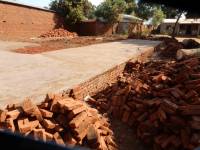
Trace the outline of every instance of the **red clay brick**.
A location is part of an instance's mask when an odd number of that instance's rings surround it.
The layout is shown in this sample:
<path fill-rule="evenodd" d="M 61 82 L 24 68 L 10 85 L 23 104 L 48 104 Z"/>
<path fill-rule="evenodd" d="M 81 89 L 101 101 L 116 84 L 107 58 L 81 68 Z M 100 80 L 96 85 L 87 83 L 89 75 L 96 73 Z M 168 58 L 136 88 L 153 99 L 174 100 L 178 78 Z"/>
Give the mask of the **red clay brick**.
<path fill-rule="evenodd" d="M 46 141 L 46 137 L 45 130 L 43 129 L 34 129 L 33 132 L 34 138 L 38 140 L 38 139 L 44 141 Z"/>
<path fill-rule="evenodd" d="M 8 118 L 4 121 L 6 122 L 6 127 L 13 132 L 15 132 L 15 128 L 14 123 L 12 118 Z"/>
<path fill-rule="evenodd" d="M 5 122 L 7 115 L 7 110 L 0 110 L 0 122 Z"/>
<path fill-rule="evenodd" d="M 122 122 L 127 123 L 130 115 L 130 111 L 127 111 L 125 110 L 122 117 Z"/>
<path fill-rule="evenodd" d="M 79 114 L 69 122 L 70 127 L 75 128 L 76 128 L 81 124 L 84 119 L 85 121 L 86 116 L 87 118 L 87 113 L 86 112 L 82 112 Z"/>
<path fill-rule="evenodd" d="M 92 125 L 90 125 L 87 132 L 87 136 L 86 134 L 87 138 L 88 144 L 93 144 L 97 142 L 98 138 L 98 137 L 95 127 Z"/>
<path fill-rule="evenodd" d="M 53 135 L 51 133 L 45 132 L 46 140 L 47 141 L 52 141 L 53 139 Z"/>
<path fill-rule="evenodd" d="M 45 128 L 50 129 L 54 129 L 56 126 L 57 125 L 50 120 L 46 119 L 44 119 L 43 124 L 45 127 Z"/>
<path fill-rule="evenodd" d="M 22 103 L 22 108 L 24 112 L 31 115 L 32 114 L 33 114 L 36 109 L 36 105 L 33 104 L 30 99 L 26 99 L 28 100 L 24 100 Z"/>
<path fill-rule="evenodd" d="M 32 127 L 30 123 L 29 122 L 28 118 L 24 119 L 22 119 L 18 120 L 18 126 L 20 133 L 25 134 L 27 132 L 31 131 L 32 129 Z"/>
<path fill-rule="evenodd" d="M 53 113 L 44 109 L 39 109 L 43 117 L 48 118 L 52 118 L 53 114 Z"/>
<path fill-rule="evenodd" d="M 14 110 L 7 112 L 7 116 L 13 119 L 14 120 L 18 118 L 21 112 L 21 110 L 17 109 L 15 110 Z"/>
<path fill-rule="evenodd" d="M 77 144 L 77 142 L 72 136 L 70 133 L 66 133 L 64 139 L 65 137 L 65 141 L 66 145 L 72 146 L 76 146 L 74 145 Z"/>
<path fill-rule="evenodd" d="M 53 136 L 54 139 L 56 143 L 61 145 L 65 145 L 65 144 L 62 138 L 58 132 L 56 132 Z"/>
<path fill-rule="evenodd" d="M 75 109 L 73 109 L 73 110 L 69 112 L 68 117 L 70 119 L 74 117 L 76 115 L 84 111 L 85 110 L 85 106 L 80 106 L 82 107 L 79 107 Z"/>
<path fill-rule="evenodd" d="M 116 148 L 118 147 L 116 143 L 114 141 L 111 136 L 107 136 L 106 135 L 105 140 L 108 146 L 109 145 L 110 145 Z"/>

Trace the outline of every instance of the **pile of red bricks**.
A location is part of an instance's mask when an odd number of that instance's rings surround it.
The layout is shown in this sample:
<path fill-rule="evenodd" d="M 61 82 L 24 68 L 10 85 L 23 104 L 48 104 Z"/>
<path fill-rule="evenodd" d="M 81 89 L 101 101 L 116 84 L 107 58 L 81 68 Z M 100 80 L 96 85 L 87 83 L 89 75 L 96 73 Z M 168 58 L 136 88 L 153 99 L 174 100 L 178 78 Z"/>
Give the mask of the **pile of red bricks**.
<path fill-rule="evenodd" d="M 122 122 L 126 123 L 131 127 L 135 129 L 138 139 L 142 140 L 145 143 L 153 146 L 155 150 L 166 149 L 186 149 L 191 150 L 199 146 L 200 146 L 200 92 L 200 58 L 191 58 L 180 62 L 170 61 L 159 61 L 144 63 L 138 63 L 140 62 L 132 63 L 133 62 L 128 63 L 124 72 L 119 78 L 118 82 L 95 96 L 94 99 L 88 99 L 88 103 L 93 104 L 97 109 L 110 114 L 114 117 L 121 119 Z"/>
<path fill-rule="evenodd" d="M 65 37 L 72 38 L 77 37 L 77 34 L 74 32 L 70 32 L 64 29 L 60 28 L 59 29 L 55 29 L 48 32 L 39 36 L 42 38 L 46 38 L 55 37 Z"/>
<path fill-rule="evenodd" d="M 183 44 L 180 42 L 179 42 L 175 39 L 164 39 L 164 41 L 155 47 L 155 52 L 157 52 L 158 56 L 162 58 L 176 58 L 176 54 L 178 50 L 183 48 Z"/>
<path fill-rule="evenodd" d="M 51 141 L 57 143 L 57 144 L 75 146 L 75 145 L 82 146 L 102 150 L 111 150 L 116 149 L 116 145 L 114 141 L 112 129 L 111 131 L 110 127 L 109 120 L 101 115 L 99 114 L 97 110 L 89 107 L 84 102 L 75 100 L 71 98 L 66 98 L 62 96 L 49 94 L 46 99 L 41 105 L 37 106 L 33 104 L 30 100 L 25 100 L 22 104 L 18 105 L 8 105 L 7 110 L 0 110 L 0 127 L 3 129 L 7 129 L 13 132 L 18 132 L 25 136 L 32 136 L 34 139 L 46 141 Z"/>

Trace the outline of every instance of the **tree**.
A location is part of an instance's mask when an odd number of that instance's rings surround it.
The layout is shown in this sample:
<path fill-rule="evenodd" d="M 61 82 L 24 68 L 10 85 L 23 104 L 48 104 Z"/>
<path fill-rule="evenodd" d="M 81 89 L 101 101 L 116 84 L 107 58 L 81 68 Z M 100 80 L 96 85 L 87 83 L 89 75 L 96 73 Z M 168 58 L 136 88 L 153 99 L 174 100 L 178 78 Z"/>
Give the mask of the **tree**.
<path fill-rule="evenodd" d="M 161 8 L 161 9 L 165 15 L 167 19 L 168 18 L 175 18 L 179 12 L 179 9 L 174 8 L 165 6 L 165 5 L 156 4 L 150 3 L 146 3 L 140 0 L 139 1 L 136 7 L 135 12 L 137 16 L 146 20 L 147 20 L 153 16 L 155 10 L 156 12 L 157 10 L 157 8 Z"/>
<path fill-rule="evenodd" d="M 180 11 L 177 19 L 174 27 L 173 30 L 171 37 L 174 39 L 176 34 L 176 30 L 178 23 L 178 22 L 181 17 L 183 13 L 183 11 Z"/>
<path fill-rule="evenodd" d="M 83 0 L 83 8 L 84 16 L 89 19 L 91 19 L 95 18 L 95 7 L 96 6 L 92 5 L 92 3 L 87 0 Z"/>
<path fill-rule="evenodd" d="M 64 17 L 65 17 L 66 21 L 67 24 L 71 25 L 76 23 L 80 21 L 84 18 L 90 18 L 93 10 L 92 4 L 86 0 L 53 0 L 50 5 L 50 9 L 51 9 L 57 12 Z"/>
<path fill-rule="evenodd" d="M 166 16 L 166 18 L 174 18 L 178 15 L 179 11 L 178 9 L 170 7 L 164 6 L 166 5 L 161 5 L 161 8 L 163 12 Z"/>
<path fill-rule="evenodd" d="M 131 14 L 135 11 L 136 5 L 135 0 L 125 0 L 126 4 L 126 8 L 125 13 L 127 14 Z"/>
<path fill-rule="evenodd" d="M 136 16 L 137 16 L 145 20 L 147 20 L 152 17 L 155 9 L 155 6 L 152 4 L 144 3 L 140 1 L 139 1 L 135 9 L 135 12 Z"/>
<path fill-rule="evenodd" d="M 166 16 L 165 15 L 161 9 L 160 7 L 154 11 L 152 19 L 152 25 L 156 27 L 161 23 Z"/>
<path fill-rule="evenodd" d="M 124 12 L 126 8 L 126 2 L 123 0 L 106 0 L 100 4 L 96 9 L 95 14 L 97 18 L 102 18 L 103 20 L 112 24 L 116 22 L 118 19 L 119 14 Z"/>

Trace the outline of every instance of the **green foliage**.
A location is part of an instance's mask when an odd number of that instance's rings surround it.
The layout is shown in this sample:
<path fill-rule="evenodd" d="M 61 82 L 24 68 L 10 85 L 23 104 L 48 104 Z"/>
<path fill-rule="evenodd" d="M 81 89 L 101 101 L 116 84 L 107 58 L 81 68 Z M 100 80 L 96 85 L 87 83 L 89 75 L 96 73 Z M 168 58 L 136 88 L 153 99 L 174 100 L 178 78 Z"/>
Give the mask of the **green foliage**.
<path fill-rule="evenodd" d="M 53 0 L 50 5 L 50 9 L 54 10 L 64 17 L 65 17 L 67 23 L 71 25 L 76 23 L 80 21 L 84 18 L 92 18 L 92 12 L 94 15 L 94 6 L 87 0 Z"/>
<path fill-rule="evenodd" d="M 153 14 L 152 25 L 157 27 L 163 20 L 166 16 L 165 15 L 161 9 L 162 8 L 159 8 L 155 10 Z"/>
<path fill-rule="evenodd" d="M 106 21 L 112 24 L 113 23 L 117 21 L 119 14 L 124 12 L 126 8 L 126 2 L 123 0 L 106 0 L 100 4 L 96 9 L 96 10 L 95 14 L 97 18 L 101 18 Z"/>
<path fill-rule="evenodd" d="M 179 10 L 174 8 L 168 7 L 164 6 L 166 5 L 161 5 L 161 8 L 163 12 L 166 16 L 166 18 L 174 18 L 178 15 L 179 11 Z"/>
<path fill-rule="evenodd" d="M 155 11 L 157 11 L 157 8 L 161 8 L 161 9 L 165 15 L 167 19 L 168 18 L 174 18 L 178 15 L 179 11 L 179 10 L 174 8 L 168 7 L 164 5 L 155 4 L 149 3 L 144 3 L 143 1 L 139 0 L 139 1 L 135 9 L 135 12 L 136 16 L 137 16 L 146 20 L 148 20 L 148 19 L 153 17 Z"/>
<path fill-rule="evenodd" d="M 125 12 L 126 14 L 130 14 L 134 12 L 136 7 L 136 5 L 135 0 L 125 0 L 126 2 L 126 8 Z"/>
<path fill-rule="evenodd" d="M 137 16 L 140 18 L 147 20 L 152 17 L 155 9 L 155 5 L 146 3 L 143 3 L 139 1 L 135 10 L 136 17 Z"/>
<path fill-rule="evenodd" d="M 87 0 L 83 0 L 83 12 L 85 17 L 89 19 L 91 19 L 95 18 L 95 7 L 96 6 L 92 5 L 92 3 Z"/>

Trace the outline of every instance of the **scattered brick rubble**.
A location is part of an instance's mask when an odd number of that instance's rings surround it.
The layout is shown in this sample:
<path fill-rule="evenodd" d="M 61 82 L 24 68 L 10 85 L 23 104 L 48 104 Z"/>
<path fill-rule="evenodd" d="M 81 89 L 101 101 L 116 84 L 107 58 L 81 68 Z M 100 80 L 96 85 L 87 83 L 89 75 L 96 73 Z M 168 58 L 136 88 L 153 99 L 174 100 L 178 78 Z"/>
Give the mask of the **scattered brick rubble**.
<path fill-rule="evenodd" d="M 94 106 L 99 110 L 109 114 L 114 117 L 119 118 L 122 122 L 126 123 L 135 130 L 138 139 L 149 145 L 153 146 L 155 150 L 166 149 L 164 150 L 175 149 L 185 149 L 192 150 L 200 145 L 200 99 L 199 95 L 200 89 L 200 58 L 191 58 L 180 62 L 170 61 L 159 61 L 144 63 L 135 62 L 137 63 L 128 62 L 126 69 L 119 79 L 117 83 L 111 86 L 104 91 L 103 91 L 92 98 L 88 99 L 88 103 Z"/>
<path fill-rule="evenodd" d="M 18 132 L 26 136 L 32 136 L 35 140 L 39 139 L 45 141 L 52 141 L 58 144 L 64 145 L 75 146 L 83 146 L 96 149 L 103 150 L 112 150 L 117 148 L 117 147 L 114 141 L 112 129 L 111 131 L 110 127 L 109 120 L 99 114 L 97 110 L 93 108 L 88 107 L 85 103 L 81 101 L 77 101 L 72 98 L 66 98 L 59 95 L 55 95 L 49 94 L 46 99 L 41 105 L 37 106 L 32 103 L 29 99 L 25 100 L 22 104 L 18 105 L 8 105 L 7 110 L 0 110 L 0 124 L 2 129 L 7 129 L 13 132 Z"/>
<path fill-rule="evenodd" d="M 105 90 L 97 94 L 94 98 L 86 97 L 85 101 L 93 107 L 88 106 L 84 101 L 79 101 L 72 98 L 68 98 L 57 95 L 48 95 L 44 102 L 38 106 L 34 105 L 30 100 L 26 100 L 20 105 L 8 105 L 7 110 L 0 110 L 0 126 L 4 129 L 8 129 L 13 132 L 19 132 L 26 136 L 31 136 L 36 139 L 40 139 L 44 141 L 53 141 L 60 144 L 85 146 L 94 149 L 109 150 L 118 149 L 110 126 L 109 119 L 104 116 L 109 116 L 117 118 L 128 125 L 135 130 L 138 139 L 151 146 L 156 150 L 182 149 L 193 150 L 200 145 L 200 98 L 199 94 L 200 90 L 200 58 L 194 57 L 179 61 L 171 61 L 167 60 L 159 61 L 152 61 L 145 63 L 137 62 L 135 63 L 131 62 L 127 63 L 126 67 L 122 75 L 119 77 L 118 82 L 111 85 Z M 97 110 L 107 114 L 108 115 L 100 115 Z"/>
<path fill-rule="evenodd" d="M 179 42 L 175 39 L 165 39 L 164 41 L 155 47 L 155 52 L 157 52 L 157 55 L 161 58 L 176 58 L 177 51 L 180 49 L 184 48 L 183 44 L 180 42 Z"/>
<path fill-rule="evenodd" d="M 42 38 L 46 38 L 55 37 L 66 37 L 70 38 L 77 37 L 77 33 L 73 32 L 70 32 L 64 29 L 60 28 L 59 29 L 55 29 L 48 32 L 39 36 Z"/>

